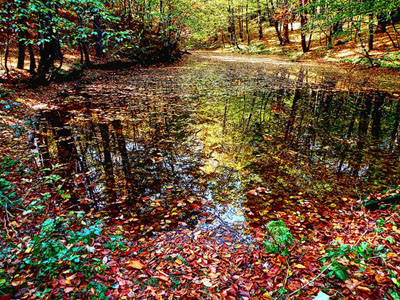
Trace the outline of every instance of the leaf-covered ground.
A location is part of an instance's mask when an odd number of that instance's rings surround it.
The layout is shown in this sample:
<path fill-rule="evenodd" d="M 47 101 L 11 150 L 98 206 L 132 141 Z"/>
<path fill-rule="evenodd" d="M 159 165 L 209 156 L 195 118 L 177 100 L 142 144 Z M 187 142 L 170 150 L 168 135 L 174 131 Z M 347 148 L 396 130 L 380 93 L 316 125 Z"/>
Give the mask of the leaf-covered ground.
<path fill-rule="evenodd" d="M 361 208 L 359 199 L 343 197 L 340 202 L 327 204 L 320 200 L 299 194 L 273 199 L 267 188 L 254 185 L 243 195 L 249 204 L 244 210 L 251 218 L 246 231 L 238 231 L 233 228 L 212 225 L 218 216 L 203 208 L 210 204 L 205 200 L 194 199 L 188 195 L 173 198 L 172 202 L 142 198 L 151 207 L 145 220 L 135 213 L 119 215 L 123 211 L 130 211 L 124 199 L 115 202 L 111 211 L 85 206 L 84 200 L 78 205 L 71 202 L 71 196 L 65 188 L 66 179 L 59 175 L 62 167 L 54 165 L 48 169 L 38 165 L 35 152 L 28 143 L 32 119 L 37 116 L 33 108 L 48 109 L 58 104 L 43 98 L 54 99 L 51 95 L 66 89 L 61 85 L 48 88 L 41 93 L 33 90 L 17 90 L 14 95 L 5 96 L 1 105 L 1 153 L 2 195 L 0 257 L 0 299 L 256 299 L 312 299 L 318 295 L 329 295 L 333 299 L 400 299 L 400 259 L 399 254 L 400 224 L 399 207 L 392 204 L 376 211 Z M 282 220 L 293 236 L 293 243 L 287 246 L 269 231 L 264 216 L 271 220 Z M 265 241 L 279 245 L 278 253 L 267 253 Z M 371 197 L 379 201 L 384 195 L 376 194 Z M 156 231 L 153 226 L 153 220 L 160 221 Z M 397 194 L 397 190 L 391 190 L 386 195 Z M 85 107 L 74 108 L 80 112 L 85 111 Z M 107 76 L 102 72 L 91 77 Z M 102 108 L 96 108 L 100 117 Z"/>

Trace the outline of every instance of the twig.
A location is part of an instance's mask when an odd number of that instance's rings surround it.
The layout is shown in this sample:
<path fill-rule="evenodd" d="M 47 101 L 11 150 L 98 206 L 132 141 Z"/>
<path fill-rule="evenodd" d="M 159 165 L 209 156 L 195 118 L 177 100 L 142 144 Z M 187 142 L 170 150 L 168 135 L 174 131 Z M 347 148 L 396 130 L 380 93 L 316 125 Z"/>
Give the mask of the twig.
<path fill-rule="evenodd" d="M 312 283 L 321 276 L 324 272 L 330 268 L 333 263 L 332 261 L 327 267 L 316 276 L 308 282 L 301 287 L 295 291 L 291 293 L 287 296 L 285 298 L 286 300 L 289 296 L 290 297 L 295 294 L 299 291 L 303 289 Z M 353 247 L 357 245 L 365 234 L 369 231 L 369 228 L 367 228 L 363 234 L 360 237 L 352 246 Z"/>
<path fill-rule="evenodd" d="M 364 232 L 356 242 L 357 243 L 353 244 L 352 248 L 353 247 L 356 246 L 367 232 L 368 232 L 369 228 L 367 227 L 366 231 Z"/>
<path fill-rule="evenodd" d="M 6 202 L 4 207 L 5 209 L 5 214 L 7 222 L 10 226 L 16 235 L 18 239 L 18 234 L 14 227 L 12 226 L 10 221 L 9 218 L 9 213 L 7 208 L 7 204 Z"/>
<path fill-rule="evenodd" d="M 327 270 L 328 270 L 333 263 L 332 261 L 327 267 L 316 276 L 308 282 L 301 287 L 295 291 L 291 293 L 287 296 L 285 298 L 286 300 L 289 296 L 290 297 L 295 294 L 299 291 L 303 289 L 312 283 L 316 280 Z"/>

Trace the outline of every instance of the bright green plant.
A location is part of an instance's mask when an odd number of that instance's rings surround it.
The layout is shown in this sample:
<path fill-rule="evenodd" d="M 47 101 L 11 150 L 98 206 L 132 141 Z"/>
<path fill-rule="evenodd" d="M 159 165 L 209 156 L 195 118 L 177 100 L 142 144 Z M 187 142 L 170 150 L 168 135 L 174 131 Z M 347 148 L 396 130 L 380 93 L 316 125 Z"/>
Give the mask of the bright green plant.
<path fill-rule="evenodd" d="M 94 257 L 95 248 L 92 246 L 102 232 L 102 227 L 101 220 L 93 223 L 83 221 L 84 212 L 70 212 L 67 217 L 48 218 L 43 223 L 38 226 L 39 231 L 28 244 L 27 248 L 21 249 L 26 255 L 20 267 L 22 270 L 28 268 L 33 271 L 35 277 L 30 279 L 35 283 L 40 284 L 44 282 L 50 282 L 58 277 L 60 273 L 66 272 L 71 274 L 78 273 L 83 274 L 85 279 L 89 282 L 86 290 L 80 292 L 87 293 L 91 292 L 91 299 L 107 299 L 106 294 L 108 290 L 107 286 L 92 280 L 95 274 L 102 273 L 106 270 L 107 265 L 103 264 L 101 259 Z M 122 246 L 121 237 L 112 237 L 106 243 L 105 248 L 115 249 Z M 50 291 L 44 286 L 40 292 L 41 296 L 45 296 Z"/>
<path fill-rule="evenodd" d="M 293 245 L 294 239 L 292 235 L 286 225 L 281 219 L 277 221 L 271 221 L 266 225 L 267 231 L 266 239 L 264 240 L 263 244 L 267 253 L 270 253 L 286 255 L 288 254 L 288 247 Z"/>
<path fill-rule="evenodd" d="M 380 256 L 383 260 L 386 256 L 386 251 L 383 245 L 378 245 L 374 248 L 371 248 L 367 242 L 362 242 L 357 246 L 352 246 L 345 244 L 341 244 L 337 247 L 328 248 L 326 252 L 328 254 L 320 260 L 324 263 L 330 263 L 323 267 L 322 271 L 328 270 L 327 277 L 332 278 L 333 276 L 343 281 L 347 279 L 348 275 L 347 271 L 349 268 L 345 265 L 346 261 L 350 262 L 351 261 L 357 264 L 359 263 L 363 263 L 367 260 L 373 257 Z M 361 267 L 359 271 L 364 271 Z"/>
<path fill-rule="evenodd" d="M 19 162 L 19 160 L 13 160 L 8 157 L 4 157 L 0 163 L 0 204 L 7 213 L 9 213 L 8 209 L 13 207 L 17 205 L 22 202 L 22 199 L 17 197 L 16 190 L 17 189 L 16 185 L 7 180 L 7 176 L 13 171 Z"/>

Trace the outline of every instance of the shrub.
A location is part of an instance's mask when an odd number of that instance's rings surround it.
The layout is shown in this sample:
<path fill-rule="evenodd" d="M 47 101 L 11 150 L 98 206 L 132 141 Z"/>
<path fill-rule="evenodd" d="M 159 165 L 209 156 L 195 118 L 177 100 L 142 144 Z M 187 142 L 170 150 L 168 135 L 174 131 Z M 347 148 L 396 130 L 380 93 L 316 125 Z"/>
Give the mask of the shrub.
<path fill-rule="evenodd" d="M 277 221 L 270 221 L 266 226 L 268 233 L 263 243 L 266 253 L 270 253 L 286 255 L 288 254 L 288 247 L 293 245 L 294 239 L 292 235 L 286 225 L 281 219 Z"/>

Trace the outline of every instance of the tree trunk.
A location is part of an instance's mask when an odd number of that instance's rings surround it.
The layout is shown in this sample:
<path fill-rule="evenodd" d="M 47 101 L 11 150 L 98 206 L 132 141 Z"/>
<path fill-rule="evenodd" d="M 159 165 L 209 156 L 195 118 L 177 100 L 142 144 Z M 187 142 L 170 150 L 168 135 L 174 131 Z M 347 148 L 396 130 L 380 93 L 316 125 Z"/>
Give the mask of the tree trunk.
<path fill-rule="evenodd" d="M 10 44 L 11 26 L 11 19 L 10 21 L 11 15 L 11 4 L 7 4 L 7 20 L 6 37 L 6 41 L 4 57 L 5 74 L 7 78 L 9 74 L 8 64 L 9 48 Z"/>
<path fill-rule="evenodd" d="M 285 18 L 283 25 L 283 36 L 282 45 L 286 45 L 290 43 L 289 36 L 289 24 L 287 20 Z"/>
<path fill-rule="evenodd" d="M 105 178 L 106 180 L 105 184 L 105 188 L 109 203 L 111 204 L 115 201 L 116 197 L 115 185 L 114 170 L 112 157 L 111 152 L 110 140 L 110 136 L 108 124 L 102 123 L 98 125 L 100 130 L 102 140 L 103 152 L 104 161 L 103 163 Z"/>
<path fill-rule="evenodd" d="M 52 12 L 49 1 L 45 0 L 43 3 L 46 8 L 48 9 L 46 13 L 39 16 L 40 22 L 40 26 L 42 30 L 42 37 L 45 41 L 42 45 L 40 52 L 40 57 L 38 69 L 39 77 L 39 81 L 42 82 L 46 81 L 46 76 L 54 66 L 54 62 L 57 58 L 61 58 L 61 53 L 59 41 L 54 37 L 53 26 L 52 28 L 53 17 Z"/>
<path fill-rule="evenodd" d="M 28 44 L 28 50 L 30 58 L 30 65 L 29 70 L 30 74 L 34 74 L 36 73 L 35 68 L 36 70 L 36 65 L 34 53 L 32 44 Z"/>
<path fill-rule="evenodd" d="M 278 20 L 277 20 L 271 16 L 271 13 L 269 16 L 269 21 L 271 25 L 272 23 L 276 31 L 278 39 L 279 39 L 280 45 L 283 45 L 283 39 L 281 33 L 281 31 L 279 27 L 280 24 L 279 24 Z M 274 12 L 275 10 L 274 4 L 273 0 L 270 0 L 271 7 L 271 11 Z"/>
<path fill-rule="evenodd" d="M 369 30 L 368 47 L 369 51 L 373 50 L 374 31 L 373 26 L 373 16 L 371 13 L 369 16 Z"/>
<path fill-rule="evenodd" d="M 263 33 L 262 22 L 262 18 L 261 9 L 260 0 L 257 0 L 257 7 L 258 23 L 258 36 L 260 40 L 263 39 Z"/>
<path fill-rule="evenodd" d="M 90 65 L 90 57 L 87 47 L 86 41 L 80 38 L 79 41 L 79 43 L 81 51 L 81 63 L 83 63 L 83 56 L 84 58 L 84 64 L 86 65 Z M 81 29 L 83 26 L 83 21 L 80 13 L 77 14 L 78 20 L 78 25 Z"/>
<path fill-rule="evenodd" d="M 18 36 L 18 58 L 17 67 L 18 69 L 22 69 L 24 68 L 25 54 L 25 43 L 24 39 L 27 37 L 27 33 L 25 29 L 20 28 L 19 31 L 20 29 Z M 20 26 L 21 27 L 25 26 L 25 21 L 22 17 L 18 22 Z"/>
<path fill-rule="evenodd" d="M 248 7 L 248 0 L 247 0 L 246 5 L 246 21 L 245 19 L 246 26 L 246 30 L 247 42 L 248 46 L 250 45 L 250 41 L 249 26 L 249 22 Z"/>
<path fill-rule="evenodd" d="M 300 15 L 300 21 L 301 29 L 300 27 L 301 37 L 301 42 L 303 53 L 305 53 L 309 51 L 310 49 L 311 37 L 311 33 L 310 35 L 309 42 L 307 45 L 306 36 L 304 30 L 304 28 L 307 24 L 308 21 L 306 12 L 302 12 Z M 300 4 L 303 9 L 307 4 L 307 0 L 300 0 Z"/>
<path fill-rule="evenodd" d="M 279 22 L 276 20 L 274 20 L 273 23 L 278 37 L 280 44 L 280 45 L 284 45 L 284 42 L 282 37 L 281 32 L 279 28 Z"/>
<path fill-rule="evenodd" d="M 242 7 L 240 7 L 240 9 L 238 19 L 239 31 L 239 35 L 240 41 L 243 41 L 243 24 L 242 11 Z"/>
<path fill-rule="evenodd" d="M 96 56 L 100 58 L 104 58 L 105 57 L 103 45 L 103 33 L 101 27 L 101 19 L 100 14 L 95 14 L 93 20 L 93 28 L 96 33 Z"/>
<path fill-rule="evenodd" d="M 386 27 L 388 23 L 386 17 L 383 15 L 378 15 L 378 22 L 377 26 L 376 33 L 382 33 L 386 32 Z"/>
<path fill-rule="evenodd" d="M 26 42 L 27 41 L 23 40 L 28 38 L 28 32 L 26 28 L 27 24 L 26 23 L 26 18 L 22 10 L 26 10 L 26 1 L 22 1 L 19 8 L 17 9 L 21 9 L 22 16 L 18 18 L 17 22 L 18 24 L 19 29 L 18 38 L 18 57 L 17 68 L 19 69 L 24 69 L 25 53 L 26 48 L 25 44 Z M 19 13 L 19 11 L 16 12 Z"/>

